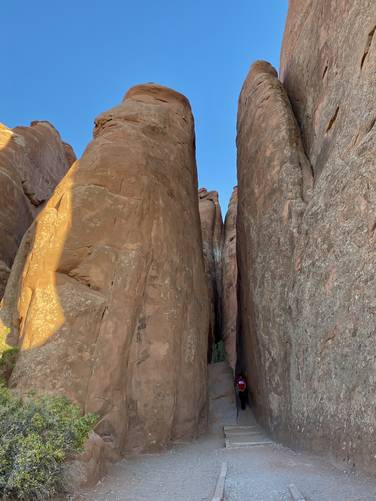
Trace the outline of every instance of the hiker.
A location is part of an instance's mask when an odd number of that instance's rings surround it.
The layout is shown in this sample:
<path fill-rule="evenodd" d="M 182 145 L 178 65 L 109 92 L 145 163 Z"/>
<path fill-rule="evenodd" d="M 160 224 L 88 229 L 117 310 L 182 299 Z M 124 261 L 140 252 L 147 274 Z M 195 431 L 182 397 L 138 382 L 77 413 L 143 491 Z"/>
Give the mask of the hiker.
<path fill-rule="evenodd" d="M 246 380 L 242 373 L 240 373 L 235 379 L 235 387 L 238 394 L 241 406 L 241 409 L 244 410 L 246 409 L 247 395 L 247 387 Z"/>

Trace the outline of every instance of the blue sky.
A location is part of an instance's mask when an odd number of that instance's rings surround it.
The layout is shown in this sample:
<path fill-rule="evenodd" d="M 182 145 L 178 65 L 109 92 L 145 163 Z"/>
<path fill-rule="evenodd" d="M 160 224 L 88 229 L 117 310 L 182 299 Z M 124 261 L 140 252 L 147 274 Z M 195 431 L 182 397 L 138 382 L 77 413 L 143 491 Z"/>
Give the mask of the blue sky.
<path fill-rule="evenodd" d="M 0 79 L 0 121 L 9 126 L 26 125 L 35 119 L 51 121 L 79 155 L 91 139 L 93 122 L 96 115 L 120 102 L 127 89 L 138 83 L 153 81 L 173 88 L 183 93 L 190 99 L 196 123 L 197 155 L 200 187 L 219 190 L 223 213 L 225 212 L 232 188 L 236 183 L 236 150 L 235 146 L 237 101 L 242 84 L 251 63 L 258 59 L 266 59 L 278 68 L 280 47 L 287 9 L 287 0 L 239 0 L 231 2 L 223 0 L 147 0 L 135 2 L 128 0 L 34 0 L 4 1 L 0 13 L 0 30 L 2 42 L 2 75 Z"/>

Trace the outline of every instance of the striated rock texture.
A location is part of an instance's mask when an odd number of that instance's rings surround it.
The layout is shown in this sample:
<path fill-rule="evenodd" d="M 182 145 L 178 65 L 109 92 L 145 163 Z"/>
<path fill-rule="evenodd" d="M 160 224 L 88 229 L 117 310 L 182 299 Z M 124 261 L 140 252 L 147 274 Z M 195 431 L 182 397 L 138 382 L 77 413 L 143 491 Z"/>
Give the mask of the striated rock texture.
<path fill-rule="evenodd" d="M 343 460 L 375 473 L 376 461 L 373 444 L 376 425 L 376 352 L 375 345 L 376 305 L 376 162 L 376 93 L 375 78 L 376 56 L 376 8 L 374 0 L 357 0 L 352 2 L 316 0 L 293 0 L 290 5 L 281 59 L 281 77 L 290 99 L 301 130 L 306 151 L 314 172 L 315 182 L 313 197 L 304 214 L 299 245 L 295 257 L 298 269 L 295 277 L 292 308 L 295 321 L 292 336 L 291 373 L 291 403 L 294 432 L 300 434 L 302 441 L 317 449 L 326 448 Z"/>
<path fill-rule="evenodd" d="M 0 123 L 0 278 L 0 300 L 3 295 L 12 264 L 22 237 L 34 218 L 41 206 L 51 195 L 53 190 L 75 159 L 73 149 L 61 141 L 60 135 L 52 125 L 47 122 L 32 122 L 30 127 L 18 127 L 10 129 Z M 65 153 L 69 149 L 69 156 Z"/>
<path fill-rule="evenodd" d="M 281 78 L 290 100 L 270 67 L 261 62 L 253 68 L 243 88 L 239 105 L 238 140 L 239 203 L 238 224 L 242 345 L 247 350 L 246 361 L 259 419 L 279 436 L 319 451 L 328 450 L 337 458 L 374 473 L 376 465 L 373 443 L 376 424 L 375 331 L 376 250 L 375 245 L 376 210 L 376 89 L 374 81 L 376 58 L 376 8 L 371 0 L 357 0 L 349 5 L 342 1 L 291 0 L 281 59 Z M 309 180 L 309 164 L 315 179 L 312 191 Z"/>
<path fill-rule="evenodd" d="M 236 368 L 237 354 L 237 318 L 238 314 L 237 291 L 237 279 L 238 271 L 237 266 L 236 243 L 236 223 L 238 198 L 237 187 L 235 187 L 232 194 L 225 220 L 224 227 L 224 234 L 222 254 L 222 332 L 227 359 L 230 366 L 234 373 Z"/>
<path fill-rule="evenodd" d="M 312 178 L 310 166 L 305 156 L 297 124 L 286 94 L 272 66 L 264 62 L 257 62 L 252 67 L 241 92 L 239 103 L 237 144 L 238 148 L 238 190 L 237 245 L 239 273 L 239 309 L 240 335 L 243 358 L 241 365 L 246 367 L 249 382 L 258 417 L 271 432 L 280 433 L 287 429 L 290 416 L 290 381 L 289 376 L 290 354 L 291 316 L 288 304 L 290 288 L 294 271 L 293 255 L 304 210 L 310 195 Z"/>
<path fill-rule="evenodd" d="M 204 259 L 211 306 L 211 317 L 208 350 L 208 359 L 210 363 L 212 354 L 213 344 L 221 339 L 222 335 L 221 330 L 221 315 L 222 311 L 221 304 L 221 274 L 222 268 L 221 264 L 222 260 L 221 258 L 223 231 L 223 225 L 220 205 L 217 191 L 207 191 L 205 188 L 201 188 L 198 193 L 199 201 L 199 210 L 201 223 L 203 246 Z"/>
<path fill-rule="evenodd" d="M 206 358 L 209 323 L 209 304 L 204 268 L 198 208 L 193 119 L 189 103 L 184 96 L 164 87 L 148 84 L 131 88 L 120 105 L 97 117 L 93 141 L 58 186 L 53 195 L 24 238 L 10 279 L 14 292 L 5 295 L 2 316 L 7 321 L 12 320 L 11 340 L 18 340 L 21 352 L 10 382 L 13 387 L 22 391 L 33 390 L 63 394 L 80 405 L 84 412 L 96 412 L 102 418 L 95 430 L 106 442 L 107 456 L 116 457 L 123 449 L 142 450 L 163 446 L 173 439 L 195 436 L 205 423 L 207 407 Z"/>

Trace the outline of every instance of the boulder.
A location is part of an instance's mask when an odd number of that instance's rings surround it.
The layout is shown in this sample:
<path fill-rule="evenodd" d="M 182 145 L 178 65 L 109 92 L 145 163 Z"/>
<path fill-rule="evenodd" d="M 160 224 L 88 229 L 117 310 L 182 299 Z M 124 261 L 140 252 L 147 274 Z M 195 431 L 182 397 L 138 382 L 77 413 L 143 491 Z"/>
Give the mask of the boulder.
<path fill-rule="evenodd" d="M 20 347 L 20 354 L 10 381 L 10 386 L 24 392 L 34 390 L 40 393 L 62 394 L 80 405 L 83 412 L 94 412 L 101 418 L 95 431 L 106 443 L 106 457 L 115 458 L 125 451 L 151 450 L 167 445 L 170 440 L 195 437 L 205 426 L 207 418 L 206 358 L 209 323 L 209 303 L 205 276 L 197 196 L 197 178 L 195 156 L 194 122 L 188 100 L 178 92 L 153 84 L 131 88 L 120 105 L 100 115 L 95 122 L 94 139 L 64 178 L 25 236 L 11 274 L 12 291 L 7 289 L 1 314 L 4 323 L 12 319 L 10 339 Z"/>
<path fill-rule="evenodd" d="M 63 466 L 63 483 L 64 489 L 68 494 L 75 495 L 80 489 L 89 488 L 95 486 L 99 480 L 103 477 L 106 472 L 105 451 L 105 443 L 102 438 L 92 431 L 86 441 L 83 448 L 82 452 L 69 459 Z"/>
<path fill-rule="evenodd" d="M 237 277 L 238 271 L 237 266 L 236 243 L 236 228 L 237 206 L 238 200 L 237 187 L 235 187 L 232 194 L 225 220 L 224 227 L 224 233 L 222 255 L 222 334 L 228 363 L 235 374 L 237 355 L 237 320 L 238 314 L 237 291 Z"/>
<path fill-rule="evenodd" d="M 234 390 L 233 377 L 232 371 L 227 362 L 228 361 L 213 363 L 208 366 L 209 394 L 209 423 L 210 431 L 216 433 L 223 434 L 223 424 L 231 425 L 237 423 L 237 412 L 236 395 Z"/>
<path fill-rule="evenodd" d="M 217 191 L 207 191 L 204 187 L 198 191 L 199 205 L 199 209 L 201 225 L 205 268 L 209 292 L 211 308 L 211 318 L 208 347 L 208 361 L 210 362 L 212 357 L 213 345 L 221 339 L 221 258 L 223 231 L 223 225 L 220 205 Z"/>
<path fill-rule="evenodd" d="M 0 123 L 0 232 L 2 236 L 0 240 L 0 300 L 3 295 L 12 264 L 22 237 L 45 201 L 50 197 L 55 187 L 69 168 L 74 157 L 74 152 L 70 146 L 66 145 L 70 152 L 69 159 L 66 155 L 65 148 L 59 134 L 53 126 L 47 122 L 32 122 L 30 127 L 18 127 L 11 129 Z"/>

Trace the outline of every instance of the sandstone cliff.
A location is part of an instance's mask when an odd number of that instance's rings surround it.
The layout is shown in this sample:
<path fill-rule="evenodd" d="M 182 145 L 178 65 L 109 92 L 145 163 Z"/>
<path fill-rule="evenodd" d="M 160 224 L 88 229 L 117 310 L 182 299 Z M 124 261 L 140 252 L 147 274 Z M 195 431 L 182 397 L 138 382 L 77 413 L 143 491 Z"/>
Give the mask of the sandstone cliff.
<path fill-rule="evenodd" d="M 59 134 L 53 126 L 47 122 L 34 122 L 28 127 L 18 127 L 10 129 L 0 123 L 0 278 L 0 300 L 3 295 L 12 264 L 22 237 L 34 218 L 41 206 L 51 195 L 53 190 L 75 159 L 73 149 L 68 145 L 63 144 Z M 69 148 L 69 157 L 65 152 Z"/>
<path fill-rule="evenodd" d="M 221 328 L 221 316 L 222 312 L 221 303 L 221 285 L 222 260 L 221 256 L 223 232 L 223 225 L 220 205 L 217 191 L 207 191 L 204 187 L 198 191 L 199 203 L 199 210 L 201 223 L 203 246 L 204 259 L 211 306 L 211 325 L 209 334 L 208 355 L 208 361 L 210 362 L 214 343 L 219 341 L 222 337 Z"/>
<path fill-rule="evenodd" d="M 269 430 L 283 432 L 288 425 L 290 414 L 290 382 L 289 375 L 291 322 L 288 300 L 294 265 L 293 255 L 301 219 L 309 197 L 312 177 L 309 164 L 305 156 L 298 129 L 289 101 L 275 71 L 268 63 L 258 62 L 253 65 L 242 90 L 239 102 L 237 146 L 238 144 L 238 197 L 237 239 L 239 274 L 239 318 L 243 359 L 242 364 L 246 366 L 258 417 Z"/>
<path fill-rule="evenodd" d="M 375 299 L 376 277 L 375 267 L 376 259 L 375 235 L 376 219 L 376 93 L 375 78 L 376 56 L 376 10 L 374 0 L 357 0 L 352 2 L 316 0 L 293 1 L 290 5 L 281 58 L 281 78 L 286 89 L 302 132 L 303 141 L 315 176 L 315 185 L 313 197 L 304 214 L 300 241 L 295 257 L 297 269 L 292 295 L 294 300 L 291 306 L 295 321 L 292 339 L 291 370 L 291 401 L 294 431 L 300 434 L 302 441 L 317 448 L 329 449 L 340 458 L 375 472 L 376 462 L 373 448 L 376 410 L 375 349 L 374 336 L 376 321 Z"/>
<path fill-rule="evenodd" d="M 131 88 L 122 104 L 97 117 L 93 141 L 64 178 L 24 238 L 11 274 L 12 292 L 5 296 L 2 317 L 12 321 L 11 339 L 18 342 L 21 352 L 10 382 L 17 390 L 60 393 L 80 404 L 84 412 L 95 412 L 102 418 L 95 431 L 107 442 L 107 455 L 116 455 L 125 449 L 139 450 L 160 447 L 177 438 L 195 436 L 205 423 L 207 406 L 206 381 L 206 358 L 209 323 L 209 306 L 202 251 L 202 243 L 198 208 L 193 119 L 189 103 L 185 97 L 167 88 L 149 84 Z"/>
<path fill-rule="evenodd" d="M 222 253 L 222 332 L 227 360 L 234 373 L 236 368 L 237 354 L 237 318 L 238 314 L 237 293 L 237 277 L 238 271 L 237 267 L 236 244 L 236 228 L 237 206 L 238 200 L 237 187 L 235 187 L 232 194 L 225 220 L 224 229 L 224 235 Z"/>
<path fill-rule="evenodd" d="M 265 63 L 257 63 L 248 76 L 239 101 L 238 128 L 238 173 L 239 177 L 238 254 L 240 277 L 240 322 L 242 347 L 259 419 L 279 437 L 320 451 L 327 450 L 340 459 L 372 472 L 376 465 L 373 447 L 376 408 L 375 351 L 373 335 L 375 327 L 375 260 L 376 169 L 375 100 L 374 70 L 376 62 L 375 36 L 376 12 L 372 0 L 357 0 L 349 6 L 344 2 L 319 0 L 291 0 L 281 59 L 281 84 L 272 68 Z"/>

